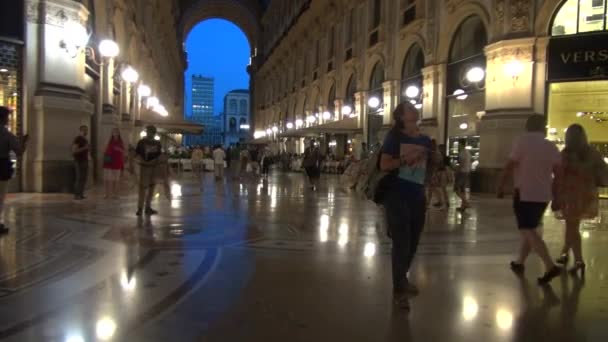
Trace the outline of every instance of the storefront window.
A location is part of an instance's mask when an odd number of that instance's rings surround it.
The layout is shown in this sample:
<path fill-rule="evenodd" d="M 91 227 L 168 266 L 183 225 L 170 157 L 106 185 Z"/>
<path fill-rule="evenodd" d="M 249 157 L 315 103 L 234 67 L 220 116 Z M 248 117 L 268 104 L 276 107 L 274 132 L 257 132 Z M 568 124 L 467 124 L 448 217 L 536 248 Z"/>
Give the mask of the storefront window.
<path fill-rule="evenodd" d="M 549 87 L 548 116 L 548 139 L 554 141 L 560 149 L 564 147 L 565 132 L 571 124 L 579 124 L 585 129 L 590 144 L 596 148 L 602 155 L 604 160 L 608 162 L 608 81 L 604 80 L 593 81 L 552 83 Z M 602 196 L 608 196 L 608 192 L 605 188 Z"/>
<path fill-rule="evenodd" d="M 551 32 L 553 36 L 569 35 L 573 34 L 598 31 L 606 30 L 606 0 L 569 0 L 564 3 L 555 17 L 552 27 Z"/>
<path fill-rule="evenodd" d="M 458 150 L 461 144 L 465 144 L 466 148 L 470 151 L 473 161 L 473 170 L 478 166 L 480 141 L 479 136 L 479 123 L 485 112 L 485 76 L 486 60 L 484 52 L 484 48 L 487 42 L 487 37 L 484 25 L 480 18 L 473 16 L 464 21 L 454 36 L 450 52 L 450 59 L 447 69 L 447 88 L 446 133 L 450 156 L 455 164 L 458 158 Z"/>
<path fill-rule="evenodd" d="M 8 43 L 0 42 L 0 56 L 3 56 L 0 60 L 0 106 L 4 106 L 12 109 L 8 127 L 9 131 L 17 135 L 19 134 L 19 117 L 21 109 L 20 106 L 20 63 L 21 59 L 20 52 L 20 47 Z"/>

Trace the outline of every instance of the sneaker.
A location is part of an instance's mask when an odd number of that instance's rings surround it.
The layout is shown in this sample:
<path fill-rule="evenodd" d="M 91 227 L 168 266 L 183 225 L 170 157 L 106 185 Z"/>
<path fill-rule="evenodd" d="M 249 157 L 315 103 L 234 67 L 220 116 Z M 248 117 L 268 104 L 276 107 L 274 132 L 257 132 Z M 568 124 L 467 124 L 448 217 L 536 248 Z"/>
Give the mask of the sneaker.
<path fill-rule="evenodd" d="M 542 277 L 538 278 L 538 283 L 539 285 L 543 285 L 547 284 L 553 279 L 558 276 L 562 273 L 562 268 L 558 267 L 559 266 L 554 266 L 554 267 L 545 273 Z"/>
<path fill-rule="evenodd" d="M 158 214 L 158 211 L 155 210 L 151 208 L 146 208 L 145 213 L 147 215 L 154 215 Z"/>
<path fill-rule="evenodd" d="M 513 272 L 519 275 L 523 274 L 525 270 L 525 268 L 524 264 L 513 261 L 510 263 L 510 267 Z"/>

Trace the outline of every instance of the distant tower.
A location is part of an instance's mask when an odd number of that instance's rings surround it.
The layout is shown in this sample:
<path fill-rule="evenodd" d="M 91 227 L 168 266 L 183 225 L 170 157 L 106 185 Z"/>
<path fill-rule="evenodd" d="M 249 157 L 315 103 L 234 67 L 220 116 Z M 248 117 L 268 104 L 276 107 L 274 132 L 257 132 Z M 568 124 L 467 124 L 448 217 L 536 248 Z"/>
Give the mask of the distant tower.
<path fill-rule="evenodd" d="M 220 116 L 214 116 L 214 78 L 210 77 L 206 77 L 199 75 L 192 75 L 192 107 L 191 116 L 186 118 L 190 121 L 204 125 L 204 134 L 197 136 L 188 136 L 185 140 L 185 145 L 202 145 L 209 146 L 223 144 L 222 134 L 223 128 Z"/>

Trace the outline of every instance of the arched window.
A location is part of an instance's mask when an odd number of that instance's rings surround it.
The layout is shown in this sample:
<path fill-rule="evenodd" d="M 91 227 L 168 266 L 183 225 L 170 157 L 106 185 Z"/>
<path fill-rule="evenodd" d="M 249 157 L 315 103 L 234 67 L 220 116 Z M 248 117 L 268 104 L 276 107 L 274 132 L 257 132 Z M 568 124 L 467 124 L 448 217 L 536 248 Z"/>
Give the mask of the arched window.
<path fill-rule="evenodd" d="M 347 84 L 345 97 L 344 101 L 345 105 L 351 106 L 351 108 L 354 107 L 355 102 L 356 84 L 356 80 L 355 75 L 351 75 L 351 76 Z"/>
<path fill-rule="evenodd" d="M 380 111 L 383 107 L 382 103 L 384 95 L 383 89 L 384 75 L 384 69 L 381 63 L 379 61 L 374 67 L 370 78 L 369 93 L 368 97 L 370 101 L 368 102 L 368 106 L 371 113 L 376 113 Z M 375 104 L 371 100 L 375 98 L 377 100 Z"/>
<path fill-rule="evenodd" d="M 229 102 L 229 113 L 232 114 L 237 114 L 238 112 L 237 104 L 237 100 L 235 99 L 231 99 Z"/>
<path fill-rule="evenodd" d="M 229 121 L 229 129 L 230 133 L 235 133 L 237 130 L 237 122 L 235 118 L 233 116 Z"/>
<path fill-rule="evenodd" d="M 241 100 L 240 101 L 240 115 L 247 115 L 248 111 L 248 107 L 247 100 L 243 99 Z"/>
<path fill-rule="evenodd" d="M 331 89 L 330 87 L 329 95 L 327 101 L 327 111 L 330 112 L 330 113 L 333 119 L 335 116 L 335 106 L 336 92 L 335 85 L 332 85 Z"/>
<path fill-rule="evenodd" d="M 418 44 L 414 44 L 408 51 L 404 60 L 402 69 L 401 86 L 401 101 L 415 101 L 415 105 L 419 110 L 422 109 L 423 92 L 422 89 L 423 84 L 422 69 L 424 66 L 424 55 L 422 49 Z"/>
<path fill-rule="evenodd" d="M 445 126 L 448 146 L 451 158 L 457 164 L 459 146 L 465 144 L 472 154 L 473 165 L 475 169 L 479 158 L 479 122 L 485 111 L 485 78 L 486 60 L 484 49 L 487 42 L 487 33 L 482 20 L 476 16 L 471 16 L 464 20 L 454 35 L 451 46 L 447 68 L 447 82 L 446 89 L 447 96 L 446 119 L 447 125 Z"/>
<path fill-rule="evenodd" d="M 604 31 L 608 29 L 606 21 L 606 0 L 569 0 L 564 2 L 555 16 L 551 28 L 551 35 L 555 36 L 568 35 L 587 32 L 600 31 Z"/>

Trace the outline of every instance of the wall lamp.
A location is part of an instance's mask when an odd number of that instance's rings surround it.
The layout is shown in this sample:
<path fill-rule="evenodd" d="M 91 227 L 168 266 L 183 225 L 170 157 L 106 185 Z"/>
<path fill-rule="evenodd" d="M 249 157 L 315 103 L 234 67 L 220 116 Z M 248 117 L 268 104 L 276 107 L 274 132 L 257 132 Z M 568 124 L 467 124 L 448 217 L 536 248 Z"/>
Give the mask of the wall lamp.
<path fill-rule="evenodd" d="M 293 129 L 294 126 L 293 123 L 289 122 L 287 124 L 286 122 L 286 127 L 288 130 Z"/>

